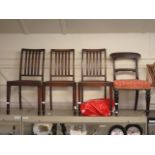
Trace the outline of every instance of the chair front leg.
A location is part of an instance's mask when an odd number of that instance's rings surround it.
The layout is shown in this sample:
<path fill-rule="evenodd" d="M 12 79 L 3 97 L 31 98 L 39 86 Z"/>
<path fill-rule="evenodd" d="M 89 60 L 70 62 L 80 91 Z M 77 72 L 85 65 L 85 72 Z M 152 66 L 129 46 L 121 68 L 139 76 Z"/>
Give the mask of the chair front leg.
<path fill-rule="evenodd" d="M 76 102 L 77 96 L 76 98 L 77 93 L 76 88 L 76 84 L 77 83 L 73 84 L 73 108 L 74 114 L 76 114 L 76 110 L 77 106 L 76 108 L 77 104 L 76 106 L 77 100 Z"/>
<path fill-rule="evenodd" d="M 41 105 L 42 101 L 42 86 L 40 84 L 38 87 L 38 115 L 42 114 L 41 113 L 41 107 L 42 103 Z"/>
<path fill-rule="evenodd" d="M 118 90 L 114 90 L 114 94 L 115 102 L 115 112 L 114 112 L 116 116 L 118 115 L 118 111 L 119 97 L 119 91 Z"/>
<path fill-rule="evenodd" d="M 7 82 L 7 106 L 6 113 L 9 114 L 10 114 L 10 105 L 11 91 L 11 87 Z"/>
<path fill-rule="evenodd" d="M 78 83 L 78 100 L 77 107 L 78 115 L 81 115 L 80 110 L 80 105 L 83 100 L 83 97 L 82 92 L 83 94 L 82 84 Z"/>
<path fill-rule="evenodd" d="M 52 86 L 49 87 L 49 91 L 50 95 L 49 93 L 50 97 L 50 110 L 54 109 L 53 108 L 52 99 Z"/>
<path fill-rule="evenodd" d="M 149 115 L 150 103 L 150 89 L 148 90 L 146 90 L 146 115 Z"/>
<path fill-rule="evenodd" d="M 45 111 L 46 107 L 45 102 L 46 104 L 46 86 L 42 86 L 42 113 L 44 116 L 46 112 Z"/>

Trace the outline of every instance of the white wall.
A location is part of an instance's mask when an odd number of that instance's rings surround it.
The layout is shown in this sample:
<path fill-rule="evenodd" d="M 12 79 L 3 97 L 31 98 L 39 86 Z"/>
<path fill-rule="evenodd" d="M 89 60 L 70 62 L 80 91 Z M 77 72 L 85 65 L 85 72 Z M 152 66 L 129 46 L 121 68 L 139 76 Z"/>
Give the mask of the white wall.
<path fill-rule="evenodd" d="M 6 80 L 14 80 L 18 79 L 19 60 L 20 52 L 21 48 L 46 48 L 46 61 L 45 80 L 48 80 L 49 75 L 48 72 L 49 56 L 49 52 L 51 48 L 74 48 L 76 52 L 75 54 L 76 56 L 76 81 L 78 82 L 80 79 L 80 53 L 82 48 L 106 48 L 108 57 L 108 66 L 107 64 L 108 72 L 108 80 L 112 80 L 112 64 L 109 58 L 109 54 L 113 52 L 120 51 L 128 51 L 139 52 L 142 56 L 142 57 L 139 63 L 139 67 L 140 79 L 146 79 L 146 64 L 155 62 L 155 33 L 111 33 L 113 34 L 108 33 L 104 34 L 64 34 L 66 35 L 58 34 L 1 34 L 0 37 L 0 105 L 5 107 L 6 95 Z M 67 108 L 71 107 L 71 89 L 65 90 L 67 89 L 55 89 L 54 94 L 54 108 Z M 36 92 L 31 90 L 27 87 L 28 88 L 23 88 L 23 96 L 22 96 L 25 107 L 37 107 L 37 101 Z M 134 104 L 134 94 L 131 92 L 121 92 L 120 95 L 120 107 L 125 108 L 132 108 Z M 103 92 L 99 90 L 89 89 L 86 94 L 86 99 L 101 97 Z M 18 106 L 17 88 L 12 88 L 12 106 Z M 145 105 L 145 92 L 140 93 L 139 107 L 144 109 Z M 152 97 L 151 102 L 154 103 L 155 96 L 154 93 L 155 92 L 152 88 Z"/>

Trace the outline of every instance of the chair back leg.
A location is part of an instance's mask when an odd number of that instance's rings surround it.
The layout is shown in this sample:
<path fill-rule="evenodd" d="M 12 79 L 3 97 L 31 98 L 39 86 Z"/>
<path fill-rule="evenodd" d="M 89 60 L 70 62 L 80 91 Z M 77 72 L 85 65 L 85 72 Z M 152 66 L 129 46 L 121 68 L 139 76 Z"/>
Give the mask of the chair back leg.
<path fill-rule="evenodd" d="M 22 89 L 20 85 L 19 87 L 19 91 L 18 89 L 19 97 L 19 108 L 22 109 L 22 95 L 21 92 L 22 94 L 21 89 Z"/>
<path fill-rule="evenodd" d="M 146 90 L 146 115 L 149 115 L 150 103 L 150 89 L 148 90 Z"/>
<path fill-rule="evenodd" d="M 52 87 L 49 88 L 50 98 L 50 110 L 54 109 L 53 108 L 52 99 Z"/>
<path fill-rule="evenodd" d="M 42 101 L 42 86 L 38 86 L 38 115 L 42 114 L 41 113 L 41 107 L 42 103 L 41 105 Z"/>
<path fill-rule="evenodd" d="M 76 113 L 76 109 L 75 109 L 77 101 L 76 100 L 77 93 L 76 89 L 77 87 L 76 86 L 76 82 L 73 86 L 73 113 L 75 114 Z"/>

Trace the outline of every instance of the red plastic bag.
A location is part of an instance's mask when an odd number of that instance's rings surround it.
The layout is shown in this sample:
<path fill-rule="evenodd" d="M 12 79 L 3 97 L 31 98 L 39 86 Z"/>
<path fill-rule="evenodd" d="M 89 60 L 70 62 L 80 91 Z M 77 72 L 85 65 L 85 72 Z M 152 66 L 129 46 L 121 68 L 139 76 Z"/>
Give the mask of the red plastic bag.
<path fill-rule="evenodd" d="M 87 116 L 109 116 L 111 115 L 110 106 L 110 99 L 93 99 L 82 103 L 81 105 L 80 103 L 80 111 L 82 115 Z M 115 101 L 111 100 L 112 108 L 114 107 L 114 102 Z"/>

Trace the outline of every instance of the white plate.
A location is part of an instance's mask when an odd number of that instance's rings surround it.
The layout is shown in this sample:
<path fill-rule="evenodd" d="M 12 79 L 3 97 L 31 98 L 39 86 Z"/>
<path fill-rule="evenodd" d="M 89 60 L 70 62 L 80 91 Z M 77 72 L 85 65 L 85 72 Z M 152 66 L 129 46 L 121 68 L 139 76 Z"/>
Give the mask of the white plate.
<path fill-rule="evenodd" d="M 33 127 L 33 133 L 37 135 L 47 135 L 51 134 L 51 132 L 52 124 L 42 123 L 35 123 Z"/>

